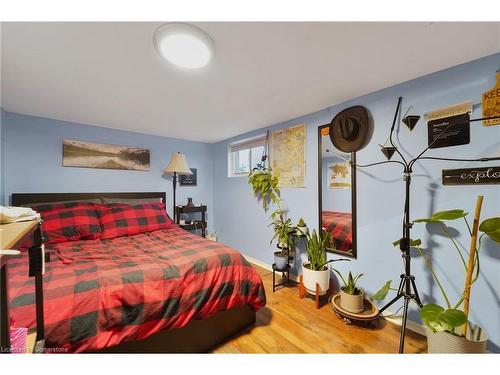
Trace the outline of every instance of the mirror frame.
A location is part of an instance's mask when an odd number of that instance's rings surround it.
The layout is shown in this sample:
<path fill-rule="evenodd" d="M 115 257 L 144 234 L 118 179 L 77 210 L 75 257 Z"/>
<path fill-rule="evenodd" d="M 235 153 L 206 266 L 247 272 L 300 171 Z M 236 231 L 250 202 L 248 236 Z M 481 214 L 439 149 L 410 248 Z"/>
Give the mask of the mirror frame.
<path fill-rule="evenodd" d="M 351 164 L 351 203 L 352 225 L 352 254 L 350 254 L 332 249 L 327 249 L 328 252 L 338 254 L 356 259 L 357 259 L 357 208 L 356 195 L 356 168 Z M 326 124 L 318 127 L 318 225 L 320 231 L 322 227 L 322 177 L 323 179 L 322 170 L 322 139 L 321 130 L 330 126 L 330 124 Z M 356 152 L 351 152 L 351 160 L 356 164 Z"/>

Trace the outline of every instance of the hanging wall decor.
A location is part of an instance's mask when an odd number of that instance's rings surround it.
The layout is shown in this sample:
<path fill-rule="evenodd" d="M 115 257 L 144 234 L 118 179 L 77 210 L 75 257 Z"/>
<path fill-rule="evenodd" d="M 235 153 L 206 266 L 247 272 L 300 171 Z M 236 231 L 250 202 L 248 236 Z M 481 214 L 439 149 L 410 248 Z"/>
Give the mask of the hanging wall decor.
<path fill-rule="evenodd" d="M 428 122 L 428 143 L 430 148 L 438 148 L 461 145 L 470 143 L 470 126 L 469 122 L 470 118 L 468 113 L 458 115 L 439 119 Z"/>
<path fill-rule="evenodd" d="M 179 181 L 180 185 L 185 186 L 196 186 L 197 184 L 197 169 L 195 168 L 190 168 L 192 174 L 188 175 L 179 175 Z"/>
<path fill-rule="evenodd" d="M 306 159 L 306 128 L 305 124 L 295 126 L 277 131 L 272 133 L 271 142 L 271 169 L 279 178 L 279 188 L 294 188 L 305 187 Z"/>
<path fill-rule="evenodd" d="M 495 184 L 500 184 L 500 166 L 495 166 L 493 167 L 481 167 L 458 169 L 448 169 L 442 170 L 442 181 L 443 185 L 472 185 Z"/>
<path fill-rule="evenodd" d="M 496 85 L 491 89 L 482 94 L 482 109 L 484 118 L 489 118 L 497 116 L 500 116 L 500 68 L 496 74 Z M 500 118 L 497 117 L 496 119 L 489 119 L 483 120 L 483 125 L 485 126 L 500 125 Z"/>
<path fill-rule="evenodd" d="M 63 142 L 63 167 L 80 167 L 91 168 L 108 169 L 131 170 L 146 171 L 150 170 L 150 152 L 148 149 L 125 146 L 89 142 L 65 139 Z"/>
<path fill-rule="evenodd" d="M 425 120 L 430 121 L 450 117 L 458 115 L 467 113 L 471 113 L 473 109 L 473 105 L 472 101 L 469 101 L 452 105 L 445 108 L 441 108 L 425 114 Z"/>

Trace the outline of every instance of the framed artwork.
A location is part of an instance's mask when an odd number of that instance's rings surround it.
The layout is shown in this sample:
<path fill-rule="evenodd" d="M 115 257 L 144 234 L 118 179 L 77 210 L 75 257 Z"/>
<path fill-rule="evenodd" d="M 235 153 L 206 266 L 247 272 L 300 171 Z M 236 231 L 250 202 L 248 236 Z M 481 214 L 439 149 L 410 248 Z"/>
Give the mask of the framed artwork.
<path fill-rule="evenodd" d="M 195 168 L 190 168 L 190 169 L 192 173 L 191 175 L 179 175 L 179 179 L 180 185 L 185 186 L 196 186 L 197 184 L 197 169 Z"/>
<path fill-rule="evenodd" d="M 150 152 L 148 149 L 125 146 L 87 142 L 75 140 L 63 139 L 63 158 L 62 162 L 64 167 L 80 167 L 89 168 L 108 169 L 129 170 L 146 171 L 150 170 Z"/>

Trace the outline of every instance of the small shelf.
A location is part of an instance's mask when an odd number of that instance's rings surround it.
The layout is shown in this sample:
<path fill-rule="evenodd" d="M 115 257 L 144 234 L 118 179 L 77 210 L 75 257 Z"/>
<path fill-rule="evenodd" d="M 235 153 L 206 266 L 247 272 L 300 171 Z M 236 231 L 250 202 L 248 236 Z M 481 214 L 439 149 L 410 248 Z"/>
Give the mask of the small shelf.
<path fill-rule="evenodd" d="M 197 230 L 201 230 L 202 237 L 206 237 L 207 221 L 206 219 L 207 207 L 206 205 L 201 205 L 197 206 L 175 206 L 175 212 L 176 224 L 183 229 L 189 231 Z M 194 220 L 189 224 L 180 224 L 179 222 L 181 214 L 192 214 L 201 213 L 201 220 Z"/>
<path fill-rule="evenodd" d="M 202 205 L 200 206 L 192 206 L 194 207 L 186 206 L 177 206 L 176 208 L 179 213 L 189 213 L 206 212 L 207 210 L 207 206 Z"/>
<path fill-rule="evenodd" d="M 179 224 L 180 227 L 186 230 L 207 229 L 207 222 L 196 221 L 195 223 L 187 224 Z"/>

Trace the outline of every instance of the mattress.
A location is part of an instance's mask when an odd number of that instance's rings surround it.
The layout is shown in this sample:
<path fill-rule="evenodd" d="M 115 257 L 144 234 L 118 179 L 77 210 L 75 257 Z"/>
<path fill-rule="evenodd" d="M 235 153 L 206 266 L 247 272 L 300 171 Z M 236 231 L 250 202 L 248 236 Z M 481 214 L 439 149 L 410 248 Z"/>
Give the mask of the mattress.
<path fill-rule="evenodd" d="M 126 341 L 144 339 L 157 332 L 186 326 L 192 319 L 204 319 L 218 312 L 246 304 L 256 311 L 266 304 L 265 291 L 259 274 L 237 251 L 222 244 L 206 240 L 176 226 L 172 228 L 107 240 L 91 240 L 68 242 L 46 246 L 52 253 L 51 262 L 47 263 L 44 278 L 45 347 L 54 352 L 79 352 L 99 349 L 116 345 Z M 34 278 L 28 278 L 28 262 L 26 252 L 22 252 L 20 256 L 9 264 L 9 294 L 11 313 L 15 327 L 35 327 L 35 315 Z"/>
<path fill-rule="evenodd" d="M 348 212 L 322 211 L 322 226 L 325 231 L 329 229 L 332 235 L 335 249 L 343 251 L 348 251 L 352 249 L 352 214 Z"/>

